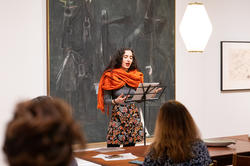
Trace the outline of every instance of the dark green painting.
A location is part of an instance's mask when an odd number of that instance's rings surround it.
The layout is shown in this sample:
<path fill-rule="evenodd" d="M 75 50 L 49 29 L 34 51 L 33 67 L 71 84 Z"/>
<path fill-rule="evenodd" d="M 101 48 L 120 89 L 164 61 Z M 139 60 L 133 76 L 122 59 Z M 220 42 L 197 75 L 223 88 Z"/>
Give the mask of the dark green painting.
<path fill-rule="evenodd" d="M 101 75 L 110 58 L 119 47 L 128 47 L 133 49 L 137 58 L 138 64 L 144 75 L 144 82 L 159 82 L 167 87 L 160 100 L 156 102 L 147 103 L 146 116 L 146 127 L 149 134 L 153 134 L 155 119 L 160 105 L 167 100 L 175 98 L 175 0 L 47 0 L 48 12 L 48 43 L 49 50 L 48 55 L 50 64 L 49 69 L 49 85 L 50 95 L 62 98 L 72 105 L 74 111 L 73 116 L 82 126 L 89 142 L 105 141 L 108 119 L 110 118 L 96 109 L 97 98 L 96 89 Z"/>

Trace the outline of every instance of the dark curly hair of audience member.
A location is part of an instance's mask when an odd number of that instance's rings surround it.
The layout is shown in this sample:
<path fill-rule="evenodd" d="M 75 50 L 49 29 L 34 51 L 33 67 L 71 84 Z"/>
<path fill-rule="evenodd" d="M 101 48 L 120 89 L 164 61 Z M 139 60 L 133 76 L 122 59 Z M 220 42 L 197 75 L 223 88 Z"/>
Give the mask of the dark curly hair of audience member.
<path fill-rule="evenodd" d="M 85 141 L 84 136 L 78 124 L 72 119 L 72 110 L 70 106 L 62 100 L 46 96 L 42 96 L 34 99 L 17 104 L 15 110 L 13 119 L 8 123 L 3 148 L 3 150 L 7 157 L 10 166 L 68 166 L 71 162 L 73 158 L 73 150 L 72 145 L 75 143 L 80 144 L 85 148 Z"/>

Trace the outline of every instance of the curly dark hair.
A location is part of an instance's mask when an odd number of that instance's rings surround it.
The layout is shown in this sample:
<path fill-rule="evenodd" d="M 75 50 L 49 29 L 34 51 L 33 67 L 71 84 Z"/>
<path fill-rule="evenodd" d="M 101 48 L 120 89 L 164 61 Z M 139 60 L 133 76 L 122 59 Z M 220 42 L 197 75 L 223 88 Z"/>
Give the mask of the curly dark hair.
<path fill-rule="evenodd" d="M 15 110 L 12 120 L 8 123 L 4 141 L 3 150 L 7 157 L 10 166 L 64 166 L 69 165 L 73 158 L 73 150 L 72 146 L 74 143 L 78 143 L 85 147 L 85 139 L 78 124 L 72 119 L 72 110 L 70 106 L 62 100 L 44 96 L 17 104 Z"/>
<path fill-rule="evenodd" d="M 104 71 L 120 68 L 121 68 L 122 64 L 123 56 L 126 50 L 130 50 L 132 52 L 133 56 L 133 61 L 129 69 L 127 70 L 130 71 L 137 69 L 139 72 L 139 70 L 136 59 L 135 55 L 133 50 L 129 48 L 122 48 L 118 50 L 117 50 L 115 54 L 111 57 L 113 58 L 111 59 L 109 64 Z"/>

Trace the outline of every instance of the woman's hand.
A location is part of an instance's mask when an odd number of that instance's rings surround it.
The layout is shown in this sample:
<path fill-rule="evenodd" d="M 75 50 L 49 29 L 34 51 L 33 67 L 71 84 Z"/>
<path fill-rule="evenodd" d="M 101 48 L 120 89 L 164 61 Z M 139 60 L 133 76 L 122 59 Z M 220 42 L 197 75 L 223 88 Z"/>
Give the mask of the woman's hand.
<path fill-rule="evenodd" d="M 124 104 L 124 102 L 127 98 L 129 96 L 124 96 L 123 92 L 122 94 L 115 99 L 114 98 L 114 103 L 117 104 Z"/>
<path fill-rule="evenodd" d="M 155 91 L 156 94 L 162 90 L 162 88 L 157 88 Z"/>
<path fill-rule="evenodd" d="M 158 88 L 154 90 L 154 95 L 153 93 L 152 97 L 153 99 L 156 95 L 156 94 L 162 90 L 162 88 Z"/>

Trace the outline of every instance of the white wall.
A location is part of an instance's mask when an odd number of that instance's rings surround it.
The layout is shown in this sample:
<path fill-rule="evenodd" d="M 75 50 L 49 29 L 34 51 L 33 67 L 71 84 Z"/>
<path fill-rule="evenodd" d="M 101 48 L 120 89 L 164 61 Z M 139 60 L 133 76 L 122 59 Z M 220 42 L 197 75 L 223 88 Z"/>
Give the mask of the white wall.
<path fill-rule="evenodd" d="M 198 2 L 203 2 L 210 17 L 213 27 L 213 32 L 204 53 L 198 54 L 187 53 L 183 41 L 180 36 L 178 28 L 185 9 L 188 2 L 192 2 L 187 0 L 177 0 L 176 3 L 176 80 L 176 98 L 187 105 L 201 130 L 203 137 L 225 136 L 250 133 L 250 91 L 245 92 L 223 93 L 220 92 L 220 41 L 231 40 L 243 40 L 250 41 L 250 12 L 249 8 L 250 4 L 250 0 L 203 0 Z"/>
<path fill-rule="evenodd" d="M 178 27 L 186 6 L 189 0 L 176 0 L 176 98 L 186 105 L 192 114 L 201 130 L 203 137 L 209 137 L 233 135 L 250 133 L 250 117 L 250 92 L 220 93 L 220 47 L 219 42 L 222 40 L 246 40 L 250 41 L 250 12 L 249 8 L 250 4 L 250 0 L 216 0 L 202 1 L 205 5 L 213 25 L 213 32 L 207 46 L 206 51 L 202 54 L 195 54 L 187 53 L 179 33 Z M 0 48 L 1 52 L 0 57 L 0 80 L 1 84 L 0 89 L 0 136 L 1 148 L 6 123 L 12 115 L 13 105 L 18 101 L 27 98 L 31 98 L 40 95 L 46 94 L 46 9 L 45 0 L 27 0 L 23 1 L 17 0 L 11 0 L 5 1 L 1 0 L 0 11 L 0 18 L 1 22 L 0 31 Z M 3 161 L 3 156 L 0 154 L 0 165 L 4 166 Z"/>
<path fill-rule="evenodd" d="M 2 166 L 6 165 L 3 160 L 2 149 L 2 145 L 5 128 L 6 123 L 12 115 L 13 107 L 16 102 L 27 98 L 31 98 L 40 95 L 46 94 L 46 55 L 45 24 L 46 13 L 45 10 L 45 0 L 26 0 L 22 1 L 18 0 L 9 0 L 7 1 L 1 0 L 0 11 L 0 51 L 1 49 L 0 58 L 0 102 L 1 100 L 0 109 L 0 157 L 0 165 Z"/>

